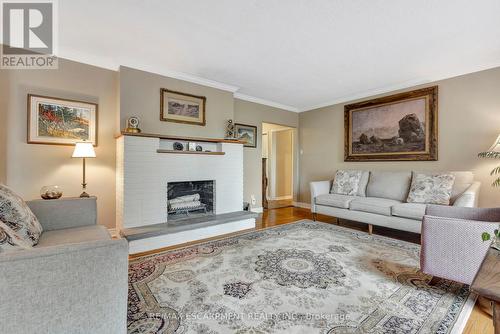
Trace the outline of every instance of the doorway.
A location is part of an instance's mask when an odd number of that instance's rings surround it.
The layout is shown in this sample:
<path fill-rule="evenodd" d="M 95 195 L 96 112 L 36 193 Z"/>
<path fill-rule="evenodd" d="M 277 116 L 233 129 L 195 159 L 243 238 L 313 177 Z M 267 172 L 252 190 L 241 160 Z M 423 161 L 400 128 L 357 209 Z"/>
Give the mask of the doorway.
<path fill-rule="evenodd" d="M 262 123 L 262 189 L 263 207 L 266 209 L 280 208 L 289 206 L 293 206 L 294 184 L 294 156 L 295 128 L 271 123 Z"/>

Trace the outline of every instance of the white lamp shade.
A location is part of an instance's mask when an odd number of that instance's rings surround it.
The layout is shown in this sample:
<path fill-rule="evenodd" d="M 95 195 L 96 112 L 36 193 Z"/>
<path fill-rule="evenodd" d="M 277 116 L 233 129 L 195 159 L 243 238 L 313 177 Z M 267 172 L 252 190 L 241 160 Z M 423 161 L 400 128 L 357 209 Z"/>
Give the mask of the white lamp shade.
<path fill-rule="evenodd" d="M 500 152 L 500 135 L 499 135 L 493 145 L 489 148 L 487 152 Z"/>
<path fill-rule="evenodd" d="M 72 157 L 75 158 L 95 158 L 96 156 L 94 149 L 93 144 L 89 142 L 76 142 Z"/>

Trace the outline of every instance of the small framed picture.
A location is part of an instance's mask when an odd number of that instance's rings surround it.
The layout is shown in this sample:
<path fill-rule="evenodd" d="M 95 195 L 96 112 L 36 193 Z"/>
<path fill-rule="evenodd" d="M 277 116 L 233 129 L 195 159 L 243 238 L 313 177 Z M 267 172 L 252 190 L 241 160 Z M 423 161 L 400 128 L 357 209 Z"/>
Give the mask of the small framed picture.
<path fill-rule="evenodd" d="M 160 121 L 183 123 L 204 126 L 206 125 L 206 117 L 205 113 L 206 97 L 189 94 L 170 90 L 163 88 L 161 89 L 160 112 Z"/>
<path fill-rule="evenodd" d="M 257 147 L 257 126 L 236 123 L 235 126 L 235 135 L 237 139 L 243 141 L 244 143 L 244 147 L 248 147 L 255 148 Z"/>
<path fill-rule="evenodd" d="M 188 151 L 197 151 L 197 144 L 194 142 L 189 142 L 188 145 Z"/>
<path fill-rule="evenodd" d="M 73 145 L 77 142 L 84 141 L 92 142 L 94 146 L 97 146 L 97 121 L 98 105 L 94 103 L 28 94 L 28 120 L 27 143 L 32 144 Z"/>

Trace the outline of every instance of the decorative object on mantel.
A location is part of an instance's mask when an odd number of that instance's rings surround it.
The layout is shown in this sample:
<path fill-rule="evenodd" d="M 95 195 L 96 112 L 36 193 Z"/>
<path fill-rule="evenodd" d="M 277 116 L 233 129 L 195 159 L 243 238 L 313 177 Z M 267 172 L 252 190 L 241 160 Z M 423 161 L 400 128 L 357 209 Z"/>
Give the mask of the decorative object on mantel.
<path fill-rule="evenodd" d="M 98 105 L 94 103 L 29 94 L 28 97 L 28 125 L 27 140 L 28 144 L 74 145 L 76 143 L 84 140 L 90 142 L 97 147 L 97 121 Z"/>
<path fill-rule="evenodd" d="M 160 114 L 160 120 L 163 121 L 182 123 L 205 126 L 206 124 L 206 112 L 205 108 L 206 102 L 206 97 L 189 94 L 170 90 L 163 88 L 161 89 Z"/>
<path fill-rule="evenodd" d="M 127 119 L 127 127 L 125 130 L 125 132 L 130 133 L 139 133 L 141 132 L 141 128 L 140 130 L 139 125 L 140 121 L 138 117 L 134 116 L 131 117 Z"/>
<path fill-rule="evenodd" d="M 232 119 L 228 119 L 226 122 L 226 126 L 225 137 L 227 139 L 234 139 L 235 137 L 235 126 Z"/>
<path fill-rule="evenodd" d="M 83 167 L 82 188 L 83 190 L 79 197 L 90 197 L 88 193 L 86 193 L 86 185 L 87 187 L 86 178 L 86 158 L 95 158 L 96 156 L 94 149 L 91 143 L 89 142 L 79 142 L 75 144 L 75 148 L 73 153 L 72 158 L 83 158 Z"/>
<path fill-rule="evenodd" d="M 41 198 L 45 200 L 58 199 L 63 195 L 62 191 L 60 187 L 56 185 L 50 185 L 48 186 L 43 186 L 40 191 L 40 194 Z"/>
<path fill-rule="evenodd" d="M 421 160 L 434 161 L 438 159 L 438 129 L 437 124 L 438 102 L 438 86 L 426 88 L 347 105 L 344 108 L 345 138 L 344 161 L 399 161 L 406 160 L 417 161 Z"/>
<path fill-rule="evenodd" d="M 239 140 L 244 142 L 244 146 L 247 147 L 256 148 L 257 144 L 257 128 L 256 126 L 237 123 L 235 125 L 235 137 Z"/>
<path fill-rule="evenodd" d="M 194 142 L 188 142 L 188 151 L 197 151 L 196 146 L 198 145 Z"/>
<path fill-rule="evenodd" d="M 179 142 L 174 142 L 173 145 L 173 149 L 177 151 L 182 151 L 184 148 L 183 144 Z"/>
<path fill-rule="evenodd" d="M 196 151 L 200 152 L 204 150 L 203 149 L 201 145 L 196 145 Z"/>

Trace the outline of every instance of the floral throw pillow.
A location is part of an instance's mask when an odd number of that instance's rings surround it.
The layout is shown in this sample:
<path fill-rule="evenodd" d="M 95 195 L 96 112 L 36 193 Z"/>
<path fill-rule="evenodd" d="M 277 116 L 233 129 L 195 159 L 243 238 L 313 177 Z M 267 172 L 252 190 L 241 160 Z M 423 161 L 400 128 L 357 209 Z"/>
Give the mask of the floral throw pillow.
<path fill-rule="evenodd" d="M 14 193 L 11 189 L 0 183 L 0 220 L 10 230 L 6 231 L 3 227 L 4 232 L 17 237 L 17 239 L 24 241 L 24 243 L 30 246 L 36 245 L 42 232 L 42 227 L 38 220 L 21 197 Z"/>
<path fill-rule="evenodd" d="M 430 175 L 414 173 L 409 194 L 406 202 L 414 203 L 449 205 L 453 186 L 455 180 L 455 176 L 451 174 L 440 174 Z"/>
<path fill-rule="evenodd" d="M 357 170 L 337 170 L 332 186 L 330 193 L 346 195 L 354 196 L 357 194 L 359 186 L 363 171 Z"/>
<path fill-rule="evenodd" d="M 4 223 L 0 220 L 0 253 L 15 250 L 31 248 L 31 246 L 23 240 L 17 235 Z"/>

